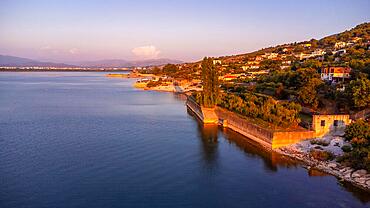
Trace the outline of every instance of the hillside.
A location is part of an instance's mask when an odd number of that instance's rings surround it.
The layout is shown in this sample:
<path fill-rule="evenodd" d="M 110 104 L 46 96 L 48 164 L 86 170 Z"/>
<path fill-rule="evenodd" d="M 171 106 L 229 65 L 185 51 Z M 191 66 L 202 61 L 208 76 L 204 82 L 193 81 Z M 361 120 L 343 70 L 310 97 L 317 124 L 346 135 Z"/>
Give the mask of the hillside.
<path fill-rule="evenodd" d="M 365 50 L 369 46 L 370 36 L 370 23 L 363 23 L 347 31 L 325 37 L 319 40 L 313 39 L 301 42 L 289 43 L 267 48 L 260 49 L 260 50 L 245 54 L 219 57 L 220 60 L 225 64 L 235 64 L 246 63 L 251 60 L 258 61 L 253 64 L 258 65 L 257 62 L 267 59 L 278 61 L 282 61 L 286 60 L 291 61 L 295 61 L 322 56 L 326 54 L 330 55 L 341 50 L 346 49 L 357 48 L 362 46 Z"/>

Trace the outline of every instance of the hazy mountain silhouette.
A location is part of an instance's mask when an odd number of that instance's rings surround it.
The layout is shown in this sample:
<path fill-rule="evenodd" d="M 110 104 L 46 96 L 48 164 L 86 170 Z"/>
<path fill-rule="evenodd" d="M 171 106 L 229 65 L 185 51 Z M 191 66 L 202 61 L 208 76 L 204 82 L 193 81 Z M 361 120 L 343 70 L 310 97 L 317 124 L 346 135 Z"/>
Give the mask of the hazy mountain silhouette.
<path fill-rule="evenodd" d="M 72 67 L 74 66 L 70 65 L 62 63 L 44 62 L 26 58 L 16 57 L 14 56 L 0 55 L 0 66 L 8 66 L 27 67 L 33 66 L 46 67 Z"/>
<path fill-rule="evenodd" d="M 122 59 L 108 59 L 106 60 L 90 61 L 86 62 L 82 62 L 77 65 L 80 65 L 86 67 L 135 67 L 154 66 L 158 66 L 168 64 L 178 64 L 182 63 L 182 61 L 169 59 L 152 59 L 144 60 L 130 61 Z"/>
<path fill-rule="evenodd" d="M 53 67 L 75 67 L 79 66 L 86 67 L 104 67 L 108 68 L 121 67 L 136 67 L 153 66 L 157 66 L 164 65 L 169 63 L 174 64 L 178 64 L 183 62 L 178 60 L 164 59 L 153 59 L 143 60 L 131 61 L 120 59 L 112 59 L 92 61 L 83 62 L 79 62 L 72 64 L 59 63 L 49 62 L 45 62 L 32 59 L 25 58 L 13 56 L 4 55 L 0 55 L 0 66 L 13 66 L 20 67 L 39 66 L 48 67 L 46 66 Z"/>

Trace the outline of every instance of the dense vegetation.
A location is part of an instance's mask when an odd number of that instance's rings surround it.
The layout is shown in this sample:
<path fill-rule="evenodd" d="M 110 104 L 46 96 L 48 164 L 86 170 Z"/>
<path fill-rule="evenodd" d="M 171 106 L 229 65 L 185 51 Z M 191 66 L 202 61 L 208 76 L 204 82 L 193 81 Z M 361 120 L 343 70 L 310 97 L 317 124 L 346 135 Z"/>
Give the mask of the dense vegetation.
<path fill-rule="evenodd" d="M 355 79 L 357 80 L 352 80 L 347 88 L 346 94 L 347 96 L 350 100 L 352 105 L 357 108 L 369 108 L 370 106 L 370 81 L 367 77 L 363 76 L 362 77 Z"/>
<path fill-rule="evenodd" d="M 228 93 L 224 93 L 221 97 L 219 104 L 220 106 L 237 113 L 248 117 L 261 119 L 265 121 L 273 124 L 279 126 L 289 127 L 298 125 L 300 121 L 299 117 L 299 113 L 301 109 L 300 105 L 293 102 L 278 102 L 270 97 L 259 97 L 251 93 L 247 93 L 239 95 Z"/>
<path fill-rule="evenodd" d="M 351 124 L 346 128 L 345 133 L 345 139 L 350 142 L 352 146 L 352 150 L 345 150 L 348 152 L 338 159 L 338 161 L 346 165 L 348 165 L 356 169 L 365 169 L 370 172 L 370 123 L 364 120 L 360 120 Z"/>
<path fill-rule="evenodd" d="M 199 69 L 193 64 L 186 65 L 186 64 L 181 65 L 181 66 L 173 64 L 167 64 L 162 67 L 155 67 L 148 69 L 144 69 L 140 70 L 140 73 L 151 74 L 153 74 L 159 76 L 167 76 L 172 78 L 179 79 L 190 80 L 199 78 L 199 77 L 196 73 Z"/>
<path fill-rule="evenodd" d="M 279 99 L 286 99 L 294 97 L 296 101 L 300 103 L 305 106 L 308 106 L 314 108 L 318 108 L 318 91 L 323 82 L 320 78 L 320 76 L 315 69 L 311 68 L 302 68 L 295 71 L 275 71 L 270 74 L 259 80 L 256 90 L 263 93 L 266 89 L 272 91 L 274 96 Z"/>

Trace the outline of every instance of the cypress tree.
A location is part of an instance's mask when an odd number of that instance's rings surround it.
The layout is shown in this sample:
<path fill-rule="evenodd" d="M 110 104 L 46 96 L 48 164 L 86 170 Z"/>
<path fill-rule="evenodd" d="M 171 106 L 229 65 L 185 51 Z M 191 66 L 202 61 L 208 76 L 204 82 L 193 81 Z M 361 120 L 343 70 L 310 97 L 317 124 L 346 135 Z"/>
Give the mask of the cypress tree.
<path fill-rule="evenodd" d="M 217 70 L 213 63 L 213 59 L 205 57 L 202 62 L 201 67 L 202 65 L 202 75 L 203 89 L 202 93 L 203 101 L 203 105 L 206 107 L 213 107 L 217 104 L 219 92 L 219 90 L 218 75 Z"/>

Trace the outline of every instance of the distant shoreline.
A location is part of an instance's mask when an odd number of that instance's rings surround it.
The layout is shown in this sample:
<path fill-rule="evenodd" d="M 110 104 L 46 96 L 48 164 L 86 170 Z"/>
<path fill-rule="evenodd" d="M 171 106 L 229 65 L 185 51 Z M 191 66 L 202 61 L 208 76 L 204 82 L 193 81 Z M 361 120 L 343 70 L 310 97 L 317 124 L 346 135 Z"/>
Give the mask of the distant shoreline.
<path fill-rule="evenodd" d="M 131 69 L 125 70 L 111 70 L 91 69 L 87 70 L 77 69 L 55 69 L 51 70 L 41 69 L 28 69 L 30 70 L 24 69 L 0 69 L 0 72 L 129 72 L 133 71 Z"/>

